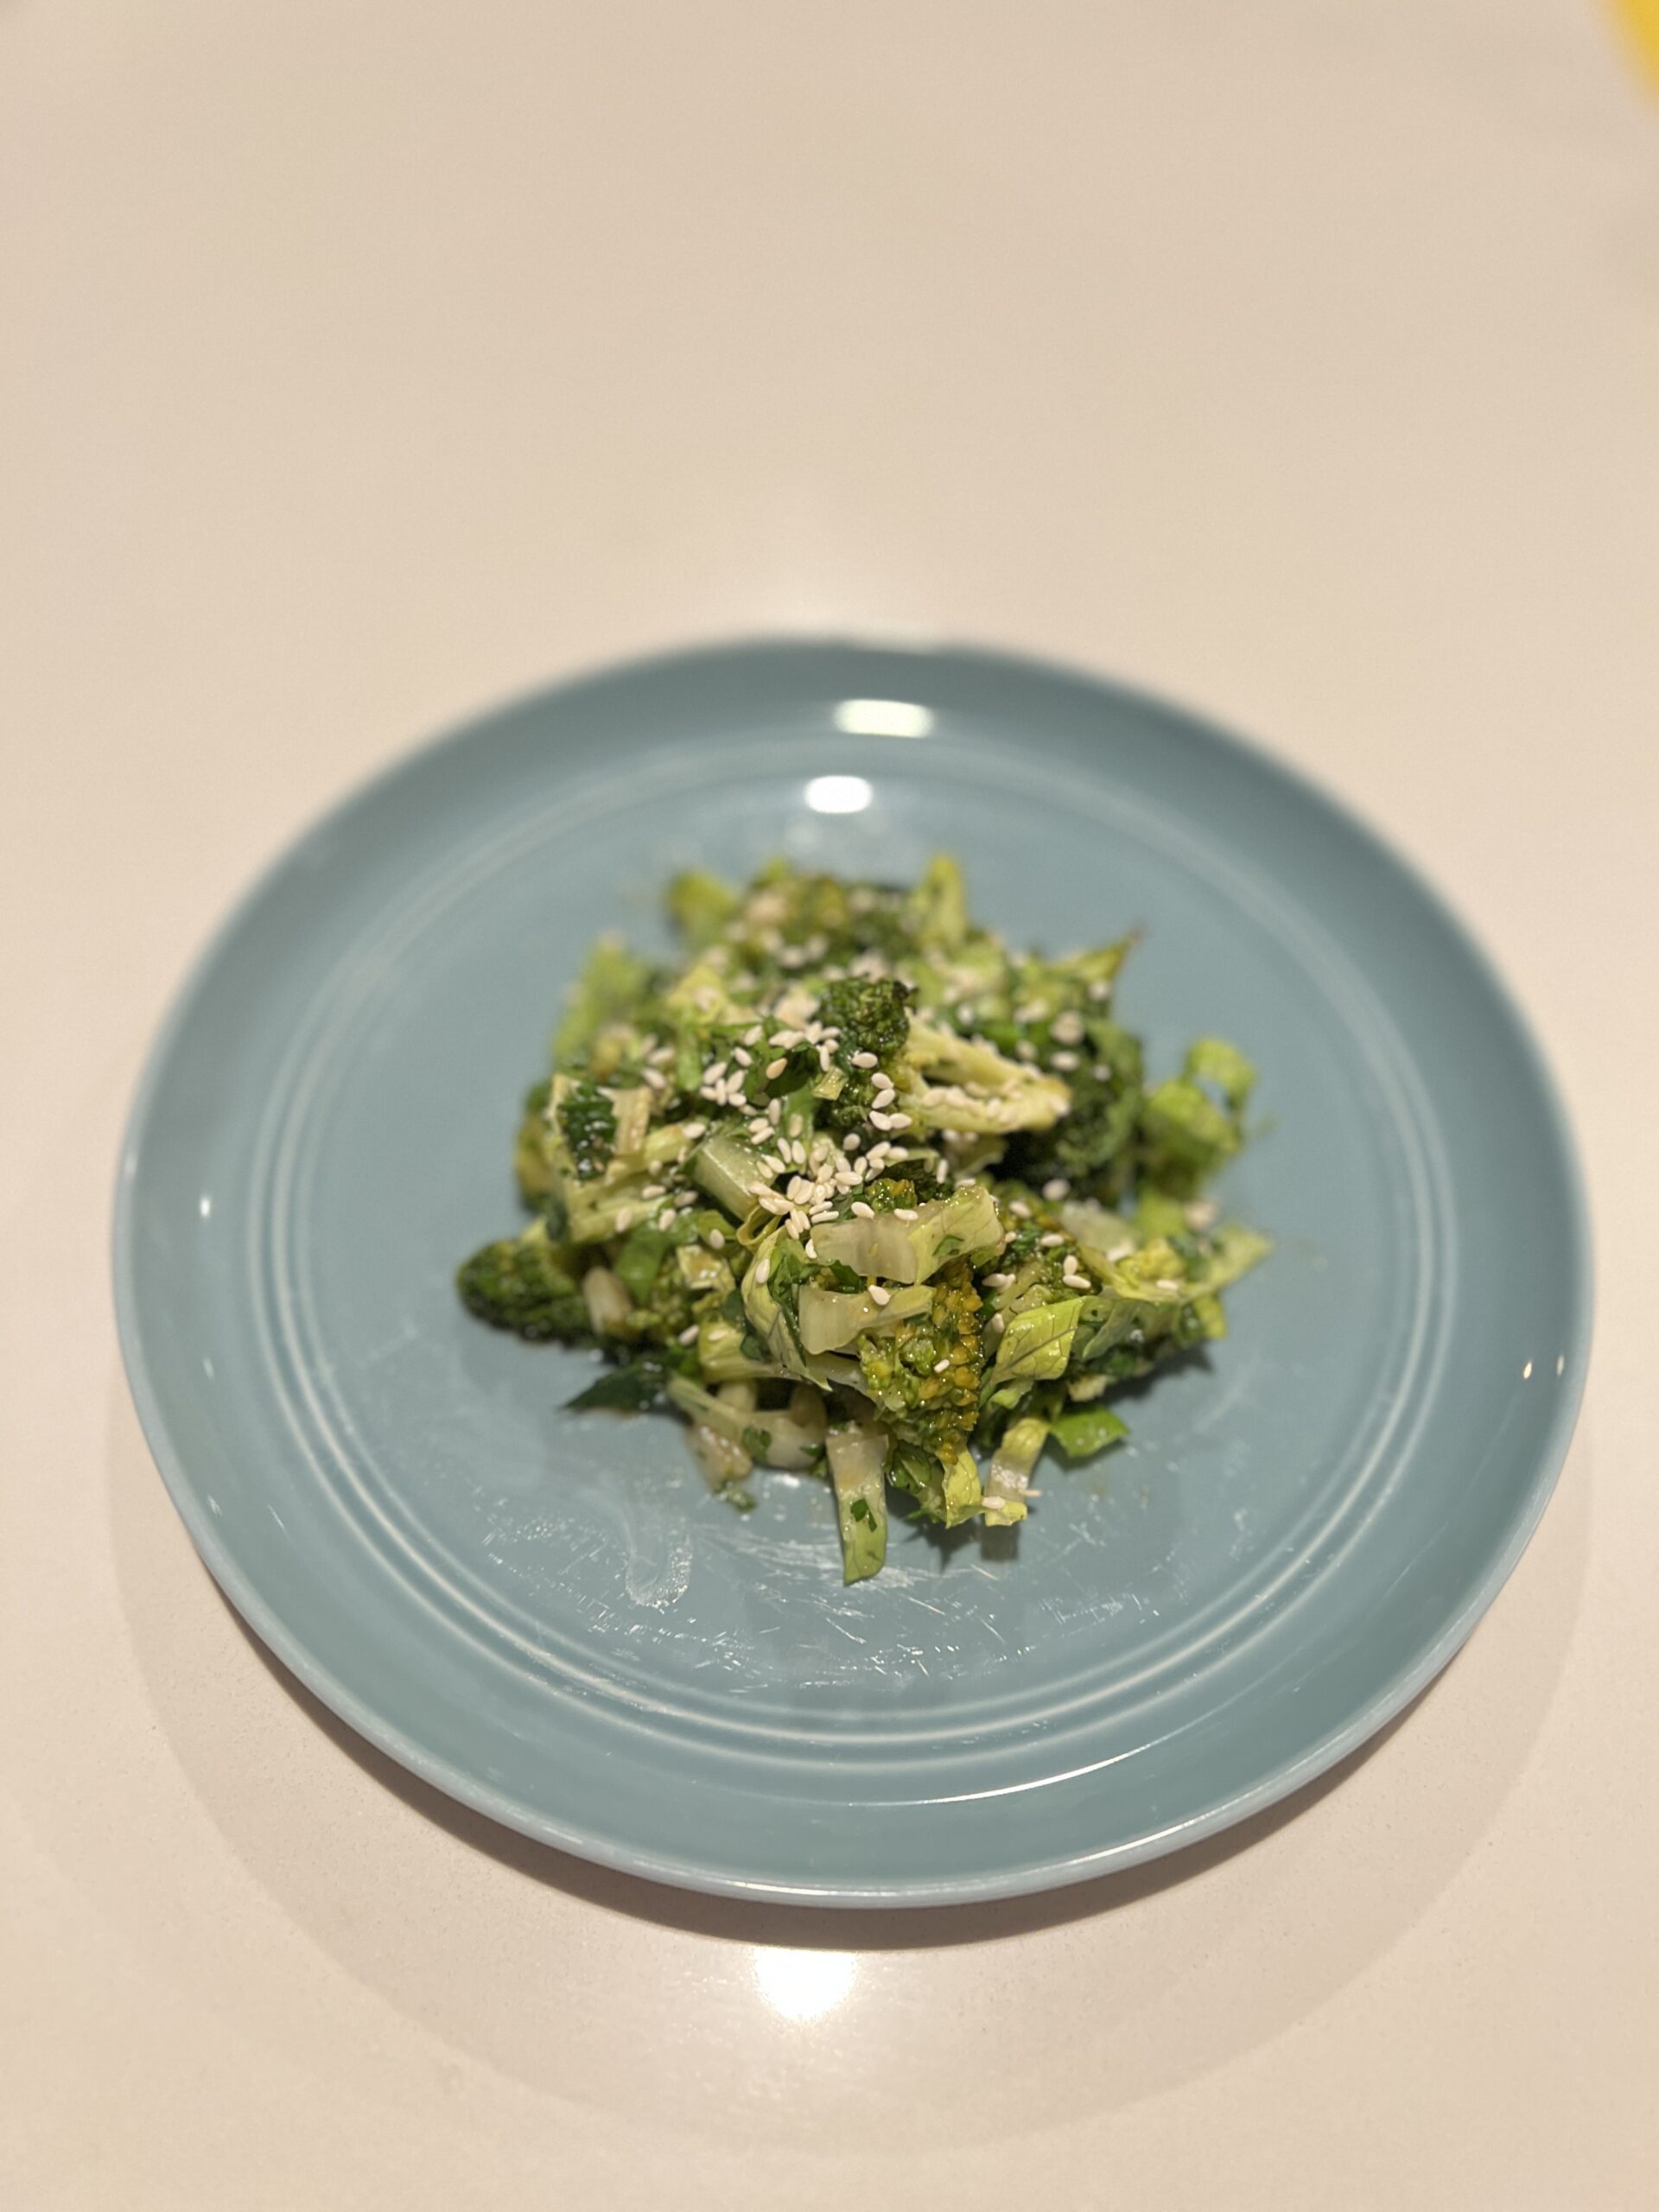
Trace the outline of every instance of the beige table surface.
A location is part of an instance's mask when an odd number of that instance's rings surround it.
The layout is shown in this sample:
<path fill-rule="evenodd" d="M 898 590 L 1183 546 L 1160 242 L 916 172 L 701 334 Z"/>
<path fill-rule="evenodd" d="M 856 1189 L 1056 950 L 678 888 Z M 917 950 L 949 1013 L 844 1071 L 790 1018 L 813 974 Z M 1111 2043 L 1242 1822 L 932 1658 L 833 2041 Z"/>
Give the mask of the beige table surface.
<path fill-rule="evenodd" d="M 0 720 L 3 1002 L 0 1637 L 0 2202 L 9 2212 L 893 2207 L 1637 2208 L 1659 2203 L 1659 102 L 1592 0 L 1144 0 L 1144 4 L 733 5 L 16 0 L 0 6 Z M 1599 1221 L 1600 1331 L 1584 1422 L 1542 1532 L 1468 1650 L 1369 1759 L 1218 1847 L 1056 1900 L 939 1916 L 804 1922 L 637 1886 L 494 1834 L 355 1749 L 258 1656 L 201 1573 L 152 1470 L 120 1379 L 106 1282 L 106 1217 L 119 1122 L 147 1038 L 186 960 L 239 886 L 318 808 L 422 733 L 551 674 L 658 643 L 749 631 L 898 626 L 1049 651 L 1129 674 L 1254 729 L 1363 808 L 1433 873 L 1493 949 L 1547 1040 L 1577 1116 Z"/>

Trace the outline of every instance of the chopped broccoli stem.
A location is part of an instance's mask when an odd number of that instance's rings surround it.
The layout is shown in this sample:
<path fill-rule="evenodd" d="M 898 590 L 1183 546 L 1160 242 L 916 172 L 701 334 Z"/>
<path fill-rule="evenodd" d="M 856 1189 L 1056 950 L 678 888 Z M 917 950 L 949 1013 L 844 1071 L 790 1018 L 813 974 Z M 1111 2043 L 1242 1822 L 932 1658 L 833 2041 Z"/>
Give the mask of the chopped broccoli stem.
<path fill-rule="evenodd" d="M 876 1423 L 855 1423 L 828 1430 L 825 1440 L 843 1554 L 843 1581 L 849 1584 L 876 1573 L 886 1561 L 887 1520 L 884 1477 L 889 1446 L 887 1433 Z"/>

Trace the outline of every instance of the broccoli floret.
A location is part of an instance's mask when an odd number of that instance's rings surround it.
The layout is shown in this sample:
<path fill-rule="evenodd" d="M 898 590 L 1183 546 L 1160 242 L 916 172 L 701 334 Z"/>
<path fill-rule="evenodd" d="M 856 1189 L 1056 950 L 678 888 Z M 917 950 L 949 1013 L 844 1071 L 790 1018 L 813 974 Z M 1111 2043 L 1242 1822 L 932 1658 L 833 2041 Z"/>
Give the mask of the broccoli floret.
<path fill-rule="evenodd" d="M 897 978 L 848 977 L 830 984 L 818 1006 L 820 1020 L 840 1033 L 834 1057 L 844 1083 L 835 1097 L 822 1101 L 820 1118 L 837 1133 L 862 1128 L 868 1122 L 874 1094 L 874 1077 L 882 1072 L 891 1077 L 906 1048 L 909 1033 L 908 1006 L 913 993 Z M 855 1064 L 864 1056 L 874 1056 L 876 1066 Z"/>
<path fill-rule="evenodd" d="M 1139 1086 L 1123 1087 L 1114 1077 L 1100 1077 L 1092 1066 L 1080 1069 L 1067 1077 L 1072 1103 L 1067 1114 L 1049 1130 L 1017 1138 L 1006 1154 L 1002 1170 L 1012 1179 L 1038 1189 L 1053 1177 L 1064 1178 L 1074 1192 L 1111 1199 L 1122 1194 L 1132 1167 L 1142 1097 Z"/>
<path fill-rule="evenodd" d="M 978 1413 L 982 1358 L 980 1300 L 966 1259 L 950 1262 L 938 1273 L 929 1310 L 881 1333 L 860 1338 L 858 1350 L 864 1389 L 893 1435 L 938 1458 L 944 1466 L 952 1464 L 975 1427 Z"/>
<path fill-rule="evenodd" d="M 825 1026 L 836 1028 L 849 1051 L 868 1051 L 885 1060 L 901 1054 L 907 1039 L 909 1027 L 908 1005 L 912 995 L 908 986 L 892 977 L 848 977 L 830 983 L 823 995 L 819 1014 Z"/>
<path fill-rule="evenodd" d="M 593 1082 L 582 1079 L 575 1084 L 556 1109 L 559 1131 L 568 1147 L 577 1177 L 582 1181 L 593 1180 L 603 1173 L 611 1159 L 616 1138 L 617 1121 L 615 1105 Z"/>
<path fill-rule="evenodd" d="M 1144 1102 L 1141 1052 L 1138 1040 L 1103 1015 L 1090 1014 L 1085 1018 L 1072 1012 L 1068 1030 L 1047 1023 L 1039 1033 L 1045 1052 L 1059 1046 L 1081 1064 L 1066 1072 L 1071 1105 L 1063 1117 L 1046 1131 L 1016 1135 L 1005 1154 L 1001 1171 L 1010 1179 L 1037 1189 L 1055 1177 L 1064 1178 L 1075 1193 L 1114 1201 L 1126 1194 L 1135 1169 L 1138 1131 Z"/>
<path fill-rule="evenodd" d="M 591 1338 L 590 1319 L 568 1250 L 551 1243 L 546 1223 L 538 1219 L 518 1237 L 487 1243 L 462 1264 L 457 1274 L 457 1288 L 465 1305 L 477 1317 L 534 1341 L 558 1338 L 575 1343 Z"/>

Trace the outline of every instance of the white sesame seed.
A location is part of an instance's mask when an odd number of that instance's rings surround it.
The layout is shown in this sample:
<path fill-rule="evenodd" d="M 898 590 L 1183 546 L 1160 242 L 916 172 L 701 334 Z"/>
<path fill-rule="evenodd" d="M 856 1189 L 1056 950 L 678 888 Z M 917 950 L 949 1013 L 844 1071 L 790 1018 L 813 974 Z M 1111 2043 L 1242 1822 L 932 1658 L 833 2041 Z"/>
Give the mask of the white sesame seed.
<path fill-rule="evenodd" d="M 893 1210 L 895 1218 L 909 1222 L 917 1220 L 918 1217 L 918 1211 L 915 1208 L 899 1207 Z"/>
<path fill-rule="evenodd" d="M 809 1238 L 810 1228 L 806 1215 L 798 1209 L 791 1208 L 788 1217 L 791 1234 L 804 1243 Z"/>
<path fill-rule="evenodd" d="M 1154 1287 L 1161 1293 L 1167 1294 L 1177 1294 L 1183 1287 L 1177 1280 L 1164 1278 L 1155 1280 Z"/>
<path fill-rule="evenodd" d="M 703 1071 L 702 1081 L 705 1084 L 717 1084 L 724 1081 L 728 1072 L 728 1064 L 723 1060 L 706 1067 Z"/>
<path fill-rule="evenodd" d="M 791 1047 L 803 1041 L 799 1033 L 791 1029 L 784 1029 L 774 1033 L 769 1041 L 774 1049 Z"/>
<path fill-rule="evenodd" d="M 829 1205 L 823 1205 L 811 1210 L 810 1217 L 814 1224 L 821 1224 L 834 1218 L 835 1207 Z"/>
<path fill-rule="evenodd" d="M 762 1255 L 754 1268 L 754 1281 L 757 1286 L 764 1286 L 769 1276 L 771 1267 L 771 1255 L 769 1252 Z"/>
<path fill-rule="evenodd" d="M 615 1217 L 615 1230 L 618 1234 L 623 1233 L 632 1226 L 635 1217 L 633 1209 L 624 1207 L 620 1209 Z"/>
<path fill-rule="evenodd" d="M 683 1345 L 690 1345 L 696 1341 L 699 1332 L 698 1325 L 693 1323 L 678 1333 L 677 1341 Z"/>
<path fill-rule="evenodd" d="M 868 1070 L 876 1068 L 879 1064 L 877 1056 L 870 1052 L 861 1050 L 851 1055 L 852 1065 L 861 1069 Z"/>
<path fill-rule="evenodd" d="M 757 1186 L 754 1192 L 760 1205 L 773 1214 L 781 1217 L 788 1214 L 791 1211 L 789 1201 L 778 1192 Z"/>
<path fill-rule="evenodd" d="M 1010 1202 L 1009 1210 L 1014 1215 L 1021 1219 L 1030 1219 L 1031 1211 L 1029 1204 L 1022 1199 L 1015 1199 Z"/>
<path fill-rule="evenodd" d="M 1090 1000 L 1099 1002 L 1109 998 L 1111 992 L 1111 983 L 1103 979 L 1096 979 L 1088 985 L 1088 995 Z"/>
<path fill-rule="evenodd" d="M 1057 1177 L 1051 1179 L 1042 1186 L 1042 1196 L 1046 1201 L 1056 1202 L 1065 1198 L 1069 1193 L 1071 1186 L 1067 1179 Z"/>
<path fill-rule="evenodd" d="M 744 1033 L 744 1042 L 751 1047 L 761 1040 L 762 1030 L 760 1025 L 756 1024 Z"/>
<path fill-rule="evenodd" d="M 999 1311 L 991 1317 L 990 1327 L 993 1332 L 1000 1335 L 1006 1328 L 1007 1316 Z"/>
<path fill-rule="evenodd" d="M 727 1241 L 724 1232 L 716 1226 L 708 1232 L 707 1241 L 710 1248 L 718 1254 L 724 1249 Z"/>
<path fill-rule="evenodd" d="M 1109 1263 L 1116 1264 L 1132 1255 L 1136 1248 L 1131 1240 L 1124 1240 L 1109 1249 L 1103 1255 Z"/>
<path fill-rule="evenodd" d="M 786 1071 L 787 1059 L 781 1056 L 770 1061 L 766 1069 L 766 1074 L 768 1080 L 774 1080 Z"/>
<path fill-rule="evenodd" d="M 1040 1236 L 1038 1241 L 1039 1249 L 1050 1249 L 1059 1246 L 1067 1241 L 1062 1232 L 1052 1231 Z"/>
<path fill-rule="evenodd" d="M 641 1197 L 647 1200 L 661 1198 L 666 1194 L 666 1186 L 659 1183 L 648 1185 L 642 1189 Z"/>
<path fill-rule="evenodd" d="M 816 1246 L 810 1234 L 805 1236 L 804 1248 L 806 1256 L 810 1259 L 816 1261 L 817 1257 Z"/>
<path fill-rule="evenodd" d="M 941 1358 L 934 1363 L 932 1371 L 936 1374 L 943 1374 L 948 1370 L 950 1364 L 949 1357 Z"/>
<path fill-rule="evenodd" d="M 860 1200 L 853 1203 L 851 1209 L 853 1215 L 862 1219 L 874 1219 L 874 1209 L 867 1202 Z"/>
<path fill-rule="evenodd" d="M 1021 1039 L 1017 1042 L 1015 1048 L 1016 1057 L 1023 1062 L 1033 1062 L 1037 1057 L 1036 1047 L 1028 1039 Z"/>
<path fill-rule="evenodd" d="M 780 1124 L 782 1111 L 782 1099 L 774 1098 L 769 1102 L 766 1109 L 766 1117 L 770 1124 L 775 1128 Z"/>
<path fill-rule="evenodd" d="M 887 1126 L 893 1129 L 903 1130 L 912 1127 L 912 1117 L 906 1113 L 901 1111 L 892 1114 L 888 1118 Z"/>
<path fill-rule="evenodd" d="M 883 1131 L 889 1129 L 893 1125 L 891 1118 L 878 1109 L 872 1108 L 868 1117 L 873 1126 Z"/>
<path fill-rule="evenodd" d="M 856 1130 L 847 1132 L 842 1141 L 842 1147 L 845 1153 L 851 1154 L 858 1150 L 861 1142 L 861 1135 Z"/>
<path fill-rule="evenodd" d="M 888 1304 L 891 1295 L 890 1290 L 881 1284 L 874 1282 L 869 1285 L 869 1294 L 873 1301 L 880 1307 L 884 1307 Z"/>
<path fill-rule="evenodd" d="M 700 1120 L 694 1120 L 683 1125 L 682 1133 L 687 1141 L 693 1141 L 699 1140 L 706 1134 L 708 1125 L 706 1122 Z"/>
<path fill-rule="evenodd" d="M 732 1058 L 740 1065 L 746 1068 L 752 1065 L 752 1055 L 747 1048 L 741 1046 L 738 1046 L 733 1048 Z"/>
<path fill-rule="evenodd" d="M 1084 1033 L 1082 1020 L 1076 1012 L 1068 1010 L 1057 1015 L 1051 1026 L 1051 1035 L 1060 1043 L 1068 1046 L 1075 1045 L 1081 1041 Z"/>
<path fill-rule="evenodd" d="M 1079 1056 L 1076 1052 L 1065 1050 L 1054 1052 L 1051 1057 L 1052 1067 L 1063 1072 L 1071 1072 L 1079 1065 Z"/>
<path fill-rule="evenodd" d="M 1013 1274 L 1004 1271 L 985 1274 L 982 1280 L 987 1287 L 1000 1291 L 1010 1287 L 1014 1281 Z"/>
<path fill-rule="evenodd" d="M 660 1093 L 666 1090 L 666 1078 L 658 1068 L 646 1064 L 641 1070 L 643 1080 L 654 1091 Z"/>

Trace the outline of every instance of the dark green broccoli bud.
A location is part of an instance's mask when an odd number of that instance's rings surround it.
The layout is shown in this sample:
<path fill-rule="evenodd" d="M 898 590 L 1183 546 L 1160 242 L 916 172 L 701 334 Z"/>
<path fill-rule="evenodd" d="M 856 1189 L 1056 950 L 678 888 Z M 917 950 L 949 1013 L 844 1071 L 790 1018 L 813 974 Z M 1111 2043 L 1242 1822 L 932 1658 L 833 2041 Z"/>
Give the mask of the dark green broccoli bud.
<path fill-rule="evenodd" d="M 1144 1100 L 1141 1049 L 1135 1039 L 1103 1017 L 1091 1017 L 1084 1026 L 1084 1064 L 1065 1074 L 1072 1101 L 1069 1111 L 1048 1129 L 1017 1135 L 1005 1154 L 1002 1173 L 1037 1189 L 1056 1176 L 1066 1179 L 1074 1193 L 1112 1201 L 1126 1192 L 1136 1165 L 1137 1137 Z"/>
<path fill-rule="evenodd" d="M 1111 1077 L 1103 1078 L 1084 1067 L 1066 1077 L 1072 1100 L 1071 1109 L 1048 1130 L 1020 1135 L 1007 1148 L 1002 1170 L 1012 1179 L 1038 1189 L 1055 1177 L 1065 1178 L 1073 1192 L 1109 1200 L 1124 1193 L 1133 1167 L 1142 1097 L 1139 1086 L 1124 1087 Z"/>
<path fill-rule="evenodd" d="M 877 1406 L 882 1422 L 898 1437 L 950 1465 L 977 1423 L 982 1362 L 980 1300 L 966 1259 L 947 1262 L 934 1280 L 934 1296 L 928 1312 L 858 1340 L 864 1391 Z"/>
<path fill-rule="evenodd" d="M 558 1338 L 574 1342 L 591 1339 L 589 1316 L 574 1272 L 570 1253 L 551 1242 L 545 1222 L 537 1220 L 518 1237 L 486 1244 L 463 1263 L 457 1274 L 457 1288 L 465 1305 L 477 1317 L 534 1341 Z"/>
<path fill-rule="evenodd" d="M 909 1033 L 908 1004 L 913 995 L 908 986 L 894 978 L 848 978 L 830 984 L 820 998 L 819 1018 L 825 1027 L 839 1032 L 834 1062 L 845 1080 L 836 1096 L 820 1104 L 820 1119 L 830 1128 L 840 1132 L 863 1127 L 873 1103 L 876 1074 L 891 1074 L 906 1049 Z M 859 1065 L 859 1061 L 874 1056 L 875 1066 Z"/>
<path fill-rule="evenodd" d="M 902 1053 L 909 1030 L 908 1005 L 912 995 L 909 987 L 894 977 L 848 977 L 828 985 L 820 1001 L 820 1018 L 826 1027 L 834 1027 L 850 1050 L 873 1052 L 884 1061 Z"/>
<path fill-rule="evenodd" d="M 575 1083 L 556 1109 L 560 1132 L 569 1148 L 578 1179 L 592 1180 L 602 1174 L 611 1158 L 616 1134 L 616 1112 L 613 1103 L 593 1082 L 584 1079 Z"/>

